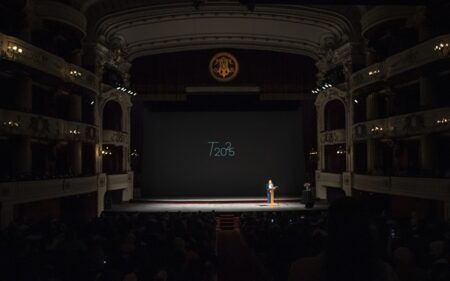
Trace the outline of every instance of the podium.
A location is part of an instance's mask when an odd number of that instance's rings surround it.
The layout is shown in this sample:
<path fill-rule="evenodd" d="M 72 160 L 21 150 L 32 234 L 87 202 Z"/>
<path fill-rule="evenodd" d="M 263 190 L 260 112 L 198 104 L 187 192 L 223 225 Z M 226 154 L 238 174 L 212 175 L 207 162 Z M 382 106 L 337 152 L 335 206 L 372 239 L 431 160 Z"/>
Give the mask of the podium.
<path fill-rule="evenodd" d="M 270 207 L 274 207 L 275 205 L 275 191 L 277 187 L 273 187 L 275 188 L 271 188 L 269 189 L 270 195 Z"/>

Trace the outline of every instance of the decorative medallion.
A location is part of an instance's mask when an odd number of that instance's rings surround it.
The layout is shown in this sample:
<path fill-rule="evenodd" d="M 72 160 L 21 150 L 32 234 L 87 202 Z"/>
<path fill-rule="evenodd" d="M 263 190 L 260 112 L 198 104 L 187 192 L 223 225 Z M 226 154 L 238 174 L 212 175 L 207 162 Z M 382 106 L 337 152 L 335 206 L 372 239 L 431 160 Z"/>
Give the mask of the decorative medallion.
<path fill-rule="evenodd" d="M 222 52 L 215 55 L 211 60 L 209 65 L 209 69 L 212 76 L 217 80 L 221 82 L 226 82 L 230 81 L 235 78 L 239 70 L 239 66 L 238 62 L 234 56 L 229 53 Z"/>

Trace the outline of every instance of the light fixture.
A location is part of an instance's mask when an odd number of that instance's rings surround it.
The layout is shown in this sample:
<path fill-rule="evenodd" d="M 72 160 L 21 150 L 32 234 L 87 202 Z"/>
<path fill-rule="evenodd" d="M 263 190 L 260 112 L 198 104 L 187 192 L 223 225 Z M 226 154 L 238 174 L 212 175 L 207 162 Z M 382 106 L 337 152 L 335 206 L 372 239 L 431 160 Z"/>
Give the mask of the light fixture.
<path fill-rule="evenodd" d="M 95 103 L 95 101 L 93 99 L 90 103 L 90 105 L 94 105 Z"/>
<path fill-rule="evenodd" d="M 20 46 L 13 44 L 9 44 L 11 45 L 8 45 L 6 53 L 7 53 L 8 57 L 12 58 L 13 59 L 22 54 L 23 54 L 23 50 Z"/>
<path fill-rule="evenodd" d="M 313 147 L 309 153 L 310 156 L 314 156 L 318 154 L 318 153 Z"/>
<path fill-rule="evenodd" d="M 116 87 L 117 90 L 121 91 L 126 94 L 129 94 L 131 96 L 136 96 L 137 94 L 137 93 L 129 89 L 126 89 L 126 88 L 119 85 L 119 86 Z"/>
<path fill-rule="evenodd" d="M 81 77 L 82 75 L 82 73 L 76 70 L 70 70 L 69 73 L 70 76 L 73 77 Z"/>
<path fill-rule="evenodd" d="M 343 146 L 338 146 L 340 147 L 336 150 L 336 154 L 341 155 L 345 154 L 345 152 L 343 148 L 341 147 Z"/>
<path fill-rule="evenodd" d="M 354 103 L 358 104 L 358 100 L 356 99 L 354 99 Z"/>
<path fill-rule="evenodd" d="M 75 129 L 73 130 L 69 130 L 69 134 L 74 135 L 80 135 L 81 133 L 79 130 Z"/>
<path fill-rule="evenodd" d="M 374 69 L 376 70 L 372 70 L 368 72 L 369 77 L 370 76 L 380 73 L 380 69 Z"/>
<path fill-rule="evenodd" d="M 138 154 L 136 149 L 134 149 L 132 153 L 129 155 L 132 157 L 139 157 L 139 154 Z"/>
<path fill-rule="evenodd" d="M 439 53 L 444 56 L 448 56 L 449 55 L 450 47 L 448 42 L 440 42 L 434 46 L 434 51 L 438 53 Z"/>
<path fill-rule="evenodd" d="M 381 127 L 376 126 L 374 127 L 369 131 L 374 132 L 379 132 L 383 131 L 383 128 Z"/>
<path fill-rule="evenodd" d="M 319 94 L 320 92 L 333 87 L 331 84 L 327 83 L 326 83 L 322 85 L 317 88 L 313 89 L 311 92 L 315 94 Z"/>
<path fill-rule="evenodd" d="M 445 118 L 444 116 L 443 118 L 436 120 L 436 124 L 443 125 L 441 124 L 446 124 L 450 122 L 450 118 Z"/>
<path fill-rule="evenodd" d="M 109 149 L 107 145 L 104 150 L 101 151 L 102 155 L 112 155 L 112 153 Z"/>
<path fill-rule="evenodd" d="M 8 120 L 8 121 L 3 122 L 3 125 L 10 128 L 16 128 L 20 127 L 20 123 L 17 121 L 12 120 Z"/>

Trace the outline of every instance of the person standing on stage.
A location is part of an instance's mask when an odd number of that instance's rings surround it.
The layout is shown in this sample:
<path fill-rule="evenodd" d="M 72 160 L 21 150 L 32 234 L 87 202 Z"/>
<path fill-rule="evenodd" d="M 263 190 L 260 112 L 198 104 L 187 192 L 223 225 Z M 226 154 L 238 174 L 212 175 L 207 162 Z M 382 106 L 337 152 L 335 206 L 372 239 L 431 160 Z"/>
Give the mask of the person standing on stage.
<path fill-rule="evenodd" d="M 274 188 L 274 187 L 273 183 L 271 179 L 270 178 L 266 186 L 267 198 L 267 203 L 270 203 L 271 201 L 271 199 L 270 190 Z"/>

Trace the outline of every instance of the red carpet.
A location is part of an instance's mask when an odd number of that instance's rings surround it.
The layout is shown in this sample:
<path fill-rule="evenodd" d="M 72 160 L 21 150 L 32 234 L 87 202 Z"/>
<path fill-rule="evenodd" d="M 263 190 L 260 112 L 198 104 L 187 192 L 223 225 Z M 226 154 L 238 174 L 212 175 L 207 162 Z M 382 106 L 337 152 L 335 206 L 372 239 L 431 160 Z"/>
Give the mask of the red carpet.
<path fill-rule="evenodd" d="M 251 251 L 244 242 L 239 231 L 239 218 L 231 214 L 222 214 L 217 219 L 217 246 L 219 267 L 218 270 L 218 281 L 263 281 L 268 280 L 266 275 Z"/>

